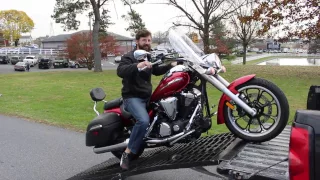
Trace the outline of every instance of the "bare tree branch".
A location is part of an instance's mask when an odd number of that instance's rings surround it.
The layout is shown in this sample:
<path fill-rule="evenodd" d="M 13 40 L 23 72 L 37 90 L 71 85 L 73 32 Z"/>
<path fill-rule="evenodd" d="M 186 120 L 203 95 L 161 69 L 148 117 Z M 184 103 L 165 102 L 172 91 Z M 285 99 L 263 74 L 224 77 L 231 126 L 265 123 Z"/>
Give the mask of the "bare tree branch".
<path fill-rule="evenodd" d="M 200 6 L 201 4 L 202 9 L 204 9 L 204 5 L 202 4 L 202 0 L 199 0 Z"/>
<path fill-rule="evenodd" d="M 198 27 L 194 26 L 190 24 L 185 24 L 177 23 L 173 22 L 173 25 L 176 26 L 190 27 L 195 28 L 193 29 L 202 30 Z"/>
<path fill-rule="evenodd" d="M 104 5 L 108 0 L 104 0 L 100 5 L 100 0 L 98 1 L 99 7 L 100 7 Z"/>
<path fill-rule="evenodd" d="M 195 29 L 199 30 L 200 34 L 202 37 L 203 42 L 204 46 L 204 52 L 206 53 L 210 53 L 210 29 L 213 24 L 218 21 L 225 18 L 235 12 L 239 7 L 238 7 L 234 4 L 232 0 L 190 0 L 193 2 L 191 3 L 200 14 L 200 21 L 197 21 L 197 18 L 184 8 L 181 3 L 178 3 L 178 0 L 167 0 L 168 4 L 173 6 L 180 10 L 188 19 L 192 23 L 188 24 L 174 23 L 175 25 L 180 26 L 191 27 Z M 221 8 L 226 4 L 228 4 L 227 9 L 225 9 Z M 244 2 L 239 6 L 243 6 L 245 4 Z M 218 10 L 222 10 L 220 11 L 218 13 Z M 249 1 L 247 0 L 242 0 L 245 1 Z M 212 15 L 215 14 L 214 16 Z"/>
<path fill-rule="evenodd" d="M 214 4 L 213 1 L 214 0 L 212 0 L 208 3 L 212 2 L 211 5 L 210 3 L 208 7 L 209 9 L 208 15 L 211 16 L 213 12 L 214 12 L 221 6 L 224 1 L 225 0 L 216 0 Z"/>
<path fill-rule="evenodd" d="M 234 14 L 231 18 L 231 22 L 234 28 L 235 28 L 235 32 L 234 33 L 236 37 L 240 40 L 241 40 L 243 46 L 244 52 L 243 60 L 243 64 L 246 64 L 246 50 L 248 45 L 253 42 L 253 40 L 257 31 L 258 22 L 254 21 L 250 21 L 246 22 L 240 21 L 240 18 L 251 15 L 253 13 L 253 9 L 252 4 L 250 4 L 246 7 L 242 7 L 237 9 Z M 237 2 L 236 0 L 235 5 Z"/>
<path fill-rule="evenodd" d="M 192 0 L 192 1 L 199 13 L 203 16 L 204 16 L 204 14 L 200 9 L 198 5 L 195 1 L 196 0 Z"/>
<path fill-rule="evenodd" d="M 169 0 L 170 3 L 174 6 L 182 11 L 190 21 L 192 21 L 197 27 L 202 28 L 202 24 L 200 24 L 196 21 L 195 20 L 184 8 L 179 5 L 178 4 L 176 1 L 177 0 Z"/>

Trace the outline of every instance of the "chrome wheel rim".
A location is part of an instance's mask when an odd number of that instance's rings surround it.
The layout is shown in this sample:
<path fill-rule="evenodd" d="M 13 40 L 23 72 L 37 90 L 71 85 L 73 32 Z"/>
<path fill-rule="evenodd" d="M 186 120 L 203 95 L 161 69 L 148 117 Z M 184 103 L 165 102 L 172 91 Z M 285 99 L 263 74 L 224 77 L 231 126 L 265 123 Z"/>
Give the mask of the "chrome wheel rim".
<path fill-rule="evenodd" d="M 242 88 L 238 90 L 239 94 L 243 95 L 249 106 L 257 109 L 257 116 L 253 117 L 253 118 L 248 115 L 242 108 L 238 106 L 231 100 L 230 103 L 236 107 L 235 111 L 229 108 L 227 109 L 228 113 L 228 117 L 230 120 L 232 126 L 239 132 L 244 135 L 254 137 L 260 137 L 265 135 L 271 132 L 276 128 L 279 123 L 281 115 L 281 106 L 279 101 L 275 95 L 269 90 L 264 87 L 256 85 L 251 85 Z M 244 121 L 244 123 L 241 122 L 241 124 L 245 124 L 245 127 L 242 127 L 238 121 L 241 117 Z M 272 99 L 268 101 L 264 94 L 268 94 Z M 249 93 L 249 90 L 258 90 L 258 93 Z M 273 123 L 267 123 L 270 118 Z M 233 114 L 234 112 L 238 113 L 238 117 Z M 276 110 L 276 115 L 271 114 Z M 276 108 L 273 108 L 272 105 L 276 105 Z M 264 101 L 260 102 L 261 98 Z M 259 127 L 254 127 L 255 125 Z M 251 125 L 253 128 L 251 130 Z"/>

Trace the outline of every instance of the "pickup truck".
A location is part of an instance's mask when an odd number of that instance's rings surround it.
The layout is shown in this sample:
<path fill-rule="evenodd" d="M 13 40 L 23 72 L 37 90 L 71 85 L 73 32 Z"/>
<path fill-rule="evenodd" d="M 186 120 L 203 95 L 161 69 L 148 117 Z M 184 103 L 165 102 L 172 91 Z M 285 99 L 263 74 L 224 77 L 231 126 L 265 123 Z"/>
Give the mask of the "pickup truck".
<path fill-rule="evenodd" d="M 309 91 L 307 107 L 307 110 L 300 110 L 296 111 L 295 121 L 293 122 L 292 127 L 290 139 L 289 156 L 289 166 L 290 180 L 304 180 L 308 179 L 312 180 L 316 180 L 320 179 L 320 115 L 320 86 L 311 86 Z"/>
<path fill-rule="evenodd" d="M 23 62 L 27 63 L 28 62 L 32 68 L 33 67 L 38 63 L 38 59 L 34 56 L 30 55 L 28 56 L 26 56 L 23 60 Z"/>

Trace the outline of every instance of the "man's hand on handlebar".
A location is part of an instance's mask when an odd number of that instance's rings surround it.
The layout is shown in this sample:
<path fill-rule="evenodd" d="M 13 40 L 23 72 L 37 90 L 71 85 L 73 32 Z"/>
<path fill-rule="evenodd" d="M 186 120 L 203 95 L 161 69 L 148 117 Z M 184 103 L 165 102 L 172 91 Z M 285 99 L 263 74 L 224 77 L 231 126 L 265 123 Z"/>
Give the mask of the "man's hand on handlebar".
<path fill-rule="evenodd" d="M 226 69 L 223 65 L 221 68 L 221 72 L 224 73 L 226 72 Z"/>
<path fill-rule="evenodd" d="M 215 68 L 211 67 L 207 69 L 206 74 L 210 75 L 214 75 L 216 72 Z"/>
<path fill-rule="evenodd" d="M 177 65 L 177 62 L 173 62 L 172 61 L 171 66 L 173 66 L 173 67 Z"/>
<path fill-rule="evenodd" d="M 213 75 L 217 73 L 225 73 L 226 72 L 226 68 L 223 66 L 222 65 L 221 69 L 217 70 L 215 68 L 211 67 L 207 69 L 206 74 L 211 75 Z"/>
<path fill-rule="evenodd" d="M 144 62 L 140 62 L 137 66 L 138 69 L 143 68 L 146 66 L 149 68 L 153 67 L 152 66 L 152 64 L 148 61 L 142 61 Z"/>

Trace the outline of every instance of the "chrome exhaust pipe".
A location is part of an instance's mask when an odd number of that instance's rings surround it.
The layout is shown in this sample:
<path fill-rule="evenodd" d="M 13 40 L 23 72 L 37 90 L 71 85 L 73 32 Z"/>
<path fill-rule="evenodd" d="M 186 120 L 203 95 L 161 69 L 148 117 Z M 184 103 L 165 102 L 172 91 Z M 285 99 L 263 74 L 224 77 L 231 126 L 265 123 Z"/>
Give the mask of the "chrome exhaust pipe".
<path fill-rule="evenodd" d="M 125 142 L 117 144 L 104 147 L 97 148 L 93 148 L 94 153 L 99 154 L 112 151 L 116 150 L 125 149 L 127 147 L 129 140 L 128 138 Z"/>
<path fill-rule="evenodd" d="M 175 135 L 167 138 L 161 139 L 155 139 L 147 140 L 146 143 L 155 144 L 165 143 L 173 141 L 175 139 L 176 139 L 185 134 L 186 133 L 182 132 L 180 133 Z"/>
<path fill-rule="evenodd" d="M 196 130 L 194 130 L 187 132 L 188 133 L 182 132 L 180 133 L 170 137 L 162 139 L 155 139 L 147 140 L 144 142 L 151 144 L 158 144 L 171 142 L 177 139 L 178 140 L 179 140 L 188 135 L 194 132 Z M 94 153 L 99 154 L 116 150 L 118 150 L 126 148 L 129 142 L 129 139 L 126 139 L 126 141 L 122 143 L 117 144 L 104 147 L 98 148 L 93 148 Z"/>

